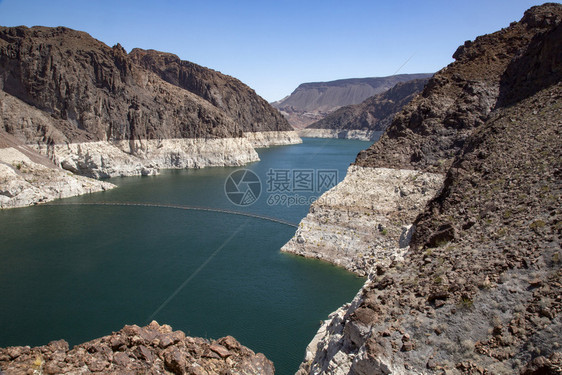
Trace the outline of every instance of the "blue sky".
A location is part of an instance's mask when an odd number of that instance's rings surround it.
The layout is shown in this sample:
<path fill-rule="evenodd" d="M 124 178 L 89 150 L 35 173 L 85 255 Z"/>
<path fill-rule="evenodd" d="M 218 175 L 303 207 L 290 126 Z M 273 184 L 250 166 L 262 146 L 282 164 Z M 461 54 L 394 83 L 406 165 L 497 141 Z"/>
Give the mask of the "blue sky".
<path fill-rule="evenodd" d="M 291 93 L 300 83 L 341 79 L 392 75 L 411 57 L 399 73 L 435 72 L 453 61 L 451 56 L 459 45 L 482 34 L 495 31 L 520 19 L 527 8 L 543 2 L 519 0 L 492 0 L 454 1 L 448 0 L 398 1 L 268 0 L 255 1 L 245 0 L 162 0 L 158 1 L 100 0 L 0 0 L 0 25 L 7 26 L 25 25 L 64 26 L 85 31 L 110 46 L 119 42 L 128 52 L 135 47 L 172 52 L 185 59 L 239 78 L 269 101 L 278 100 Z"/>

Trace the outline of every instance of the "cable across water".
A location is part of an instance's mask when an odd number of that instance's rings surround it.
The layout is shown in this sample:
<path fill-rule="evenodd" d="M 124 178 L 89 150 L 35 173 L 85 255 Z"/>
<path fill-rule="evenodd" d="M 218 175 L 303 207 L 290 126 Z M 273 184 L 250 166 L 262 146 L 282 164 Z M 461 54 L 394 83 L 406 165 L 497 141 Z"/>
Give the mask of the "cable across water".
<path fill-rule="evenodd" d="M 219 213 L 242 216 L 254 218 L 273 222 L 297 228 L 297 224 L 292 223 L 284 220 L 263 215 L 247 212 L 243 212 L 217 208 L 195 206 L 168 204 L 144 202 L 76 202 L 72 203 L 68 202 L 69 203 L 52 203 L 46 204 L 52 206 L 80 206 L 84 205 L 97 206 L 134 206 L 143 207 L 164 208 L 197 211 L 201 211 Z"/>

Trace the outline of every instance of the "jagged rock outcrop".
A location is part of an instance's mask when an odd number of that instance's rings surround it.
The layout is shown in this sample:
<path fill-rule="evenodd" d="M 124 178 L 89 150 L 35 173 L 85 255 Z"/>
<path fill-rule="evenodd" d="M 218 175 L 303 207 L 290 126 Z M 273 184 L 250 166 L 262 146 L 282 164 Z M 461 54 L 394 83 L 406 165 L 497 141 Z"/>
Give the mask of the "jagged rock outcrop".
<path fill-rule="evenodd" d="M 395 248 L 407 243 L 409 247 L 392 261 L 369 264 L 369 278 L 352 303 L 333 313 L 323 325 L 308 349 L 298 374 L 408 374 L 412 373 L 489 374 L 558 374 L 562 372 L 562 352 L 559 339 L 562 335 L 562 231 L 560 225 L 562 217 L 562 112 L 560 108 L 562 101 L 562 5 L 549 3 L 529 9 L 520 21 L 499 32 L 468 42 L 454 54 L 457 61 L 434 76 L 422 93 L 398 115 L 380 140 L 357 158 L 356 167 L 370 170 L 372 175 L 388 169 L 422 174 L 435 173 L 443 175 L 443 183 L 433 199 L 408 213 L 413 219 L 413 236 L 402 245 L 395 234 Z M 354 254 L 349 248 L 340 247 L 334 256 Z M 384 192 L 375 202 L 379 206 L 389 194 Z M 359 201 L 360 191 L 348 191 Z M 371 222 L 372 232 L 377 229 L 377 219 Z M 395 211 L 386 215 L 390 218 L 400 213 Z"/>
<path fill-rule="evenodd" d="M 274 375 L 274 365 L 261 353 L 256 354 L 230 336 L 216 340 L 188 337 L 181 331 L 173 331 L 169 325 L 160 325 L 154 321 L 145 327 L 127 325 L 121 330 L 110 335 L 81 344 L 69 349 L 68 343 L 63 340 L 55 341 L 40 347 L 11 347 L 0 349 L 0 371 L 6 375 L 35 374 L 87 374 L 92 373 L 119 374 L 198 374 L 217 375 L 221 374 L 244 375 Z"/>
<path fill-rule="evenodd" d="M 393 87 L 398 83 L 416 79 L 426 79 L 432 74 L 401 74 L 386 77 L 382 77 L 347 79 L 325 82 L 303 83 L 289 96 L 271 104 L 280 110 L 294 128 L 303 128 L 323 118 L 340 107 L 360 103 L 369 97 L 379 94 Z"/>
<path fill-rule="evenodd" d="M 187 168 L 211 166 L 238 166 L 260 159 L 253 148 L 279 144 L 299 143 L 300 139 L 283 117 L 252 90 L 236 79 L 197 65 L 180 60 L 175 55 L 151 51 L 135 50 L 129 55 L 119 44 L 111 48 L 85 33 L 62 27 L 0 27 L 0 128 L 70 172 L 96 178 L 119 176 L 156 174 L 161 168 Z"/>
<path fill-rule="evenodd" d="M 357 165 L 373 167 L 396 167 L 413 168 L 445 173 L 461 150 L 467 137 L 487 120 L 489 115 L 502 101 L 506 90 L 513 92 L 509 89 L 510 81 L 525 78 L 515 78 L 512 72 L 514 64 L 518 65 L 516 58 L 537 43 L 541 44 L 542 34 L 553 29 L 559 17 L 555 5 L 543 7 L 540 16 L 529 12 L 518 22 L 495 33 L 478 37 L 473 41 L 468 41 L 453 54 L 455 61 L 430 79 L 421 95 L 417 97 L 400 113 L 395 117 L 392 125 L 377 143 L 359 155 L 357 161 Z M 549 72 L 551 62 L 545 62 L 544 72 Z M 544 46 L 543 51 L 549 51 L 551 46 Z M 553 52 L 559 49 L 553 46 Z M 552 66 L 555 70 L 560 67 Z"/>
<path fill-rule="evenodd" d="M 300 136 L 309 137 L 346 138 L 368 140 L 377 140 L 385 129 L 389 126 L 395 115 L 419 93 L 423 89 L 429 78 L 424 79 L 415 79 L 410 81 L 398 83 L 393 87 L 385 92 L 371 97 L 359 104 L 346 106 L 335 111 L 324 118 L 308 126 L 299 132 Z"/>

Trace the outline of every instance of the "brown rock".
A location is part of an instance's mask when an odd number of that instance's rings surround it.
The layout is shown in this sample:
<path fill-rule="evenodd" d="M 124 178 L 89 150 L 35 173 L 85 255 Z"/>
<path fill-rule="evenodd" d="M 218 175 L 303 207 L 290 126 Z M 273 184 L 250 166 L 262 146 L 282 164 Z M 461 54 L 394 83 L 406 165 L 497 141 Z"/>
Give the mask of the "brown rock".
<path fill-rule="evenodd" d="M 215 344 L 214 344 L 210 346 L 210 350 L 211 350 L 219 355 L 221 358 L 225 358 L 233 354 L 221 345 Z"/>
<path fill-rule="evenodd" d="M 423 89 L 429 78 L 418 78 L 407 81 L 398 83 L 388 90 L 376 95 L 369 97 L 359 104 L 356 104 L 344 106 L 329 114 L 322 119 L 311 124 L 305 128 L 310 129 L 356 130 L 384 131 L 392 121 L 396 113 L 398 112 L 407 104 Z"/>
<path fill-rule="evenodd" d="M 409 352 L 436 353 L 436 358 L 449 373 L 485 374 L 488 367 L 526 374 L 558 374 L 561 368 L 549 358 L 560 350 L 554 321 L 560 312 L 562 290 L 559 252 L 562 230 L 558 223 L 562 222 L 561 188 L 562 132 L 562 54 L 562 4 L 548 3 L 528 10 L 522 20 L 498 32 L 480 37 L 460 47 L 455 54 L 455 62 L 433 76 L 421 94 L 415 98 L 397 115 L 380 140 L 358 155 L 356 164 L 363 167 L 401 169 L 440 173 L 446 176 L 442 188 L 417 215 L 412 241 L 399 266 L 389 268 L 382 279 L 372 274 L 361 295 L 373 295 L 382 309 L 372 321 L 367 336 L 382 341 L 378 346 L 361 343 L 352 351 L 373 359 L 377 369 L 358 373 L 392 373 L 381 369 L 382 363 L 397 366 L 407 362 L 412 373 L 427 373 L 428 360 Z M 301 375 L 329 367 L 327 359 L 346 360 L 349 346 L 340 350 L 324 340 L 312 363 L 301 365 Z M 420 341 L 388 339 L 377 333 L 386 329 L 392 323 L 395 337 L 399 328 L 421 335 L 434 329 L 435 334 Z M 352 342 L 353 332 L 346 328 L 353 323 L 354 311 L 348 311 L 341 324 L 336 320 L 331 324 L 338 328 L 344 327 L 342 342 Z M 526 366 L 518 360 L 544 356 Z M 387 214 L 391 221 L 401 217 L 401 211 Z M 447 306 L 437 309 L 433 315 L 425 313 L 447 301 Z"/>
<path fill-rule="evenodd" d="M 131 361 L 131 359 L 127 353 L 123 352 L 118 352 L 114 354 L 113 359 L 113 363 L 119 367 L 127 368 Z"/>
<path fill-rule="evenodd" d="M 180 59 L 175 55 L 154 51 L 133 50 L 129 55 L 119 44 L 112 48 L 82 32 L 63 27 L 0 27 L 0 103 L 3 108 L 0 124 L 0 129 L 24 142 L 51 148 L 56 144 L 98 141 L 154 140 L 178 138 L 212 138 L 239 137 L 245 132 L 288 131 L 293 129 L 282 115 L 246 85 L 234 78 Z M 98 176 L 87 168 L 67 163 L 62 165 L 75 173 Z M 131 143 L 129 152 L 134 155 L 143 152 Z M 88 166 L 88 158 L 83 158 L 84 163 Z"/>
<path fill-rule="evenodd" d="M 109 363 L 101 354 L 97 353 L 95 354 L 90 356 L 86 356 L 84 360 L 88 368 L 91 372 L 100 372 L 109 367 Z"/>
<path fill-rule="evenodd" d="M 0 350 L 0 368 L 7 374 L 20 374 L 30 370 L 29 364 L 41 359 L 44 373 L 56 374 L 65 373 L 82 373 L 85 365 L 91 373 L 132 374 L 160 374 L 170 372 L 176 374 L 203 374 L 208 375 L 233 373 L 274 375 L 274 365 L 262 354 L 257 354 L 243 346 L 230 336 L 211 342 L 201 338 L 186 337 L 182 331 L 174 331 L 167 325 L 160 326 L 154 321 L 148 327 L 126 326 L 119 332 L 77 346 L 68 351 L 68 343 L 63 341 L 53 342 L 48 345 L 32 349 L 28 347 L 14 347 Z M 141 344 L 131 347 L 121 344 L 130 340 L 144 342 L 154 337 L 155 333 L 170 341 L 166 348 Z M 113 351 L 112 346 L 122 351 Z M 7 352 L 12 353 L 14 357 L 8 356 Z M 45 353 L 42 357 L 37 353 Z"/>
<path fill-rule="evenodd" d="M 159 337 L 159 346 L 162 348 L 166 348 L 171 345 L 173 344 L 173 339 L 168 335 L 164 335 Z"/>
<path fill-rule="evenodd" d="M 216 341 L 223 346 L 230 350 L 235 351 L 239 351 L 241 347 L 241 345 L 234 337 L 230 336 L 227 336 Z"/>
<path fill-rule="evenodd" d="M 150 349 L 145 346 L 141 345 L 142 346 L 139 346 L 133 351 L 136 356 L 140 359 L 145 361 L 149 363 L 153 361 L 155 357 L 153 352 Z"/>
<path fill-rule="evenodd" d="M 405 352 L 412 351 L 414 347 L 413 343 L 409 341 L 408 342 L 404 342 L 402 346 L 401 351 Z"/>
<path fill-rule="evenodd" d="M 174 347 L 170 347 L 164 351 L 163 355 L 165 367 L 170 371 L 175 374 L 182 375 L 186 370 L 187 362 L 184 354 L 180 352 L 180 350 Z"/>

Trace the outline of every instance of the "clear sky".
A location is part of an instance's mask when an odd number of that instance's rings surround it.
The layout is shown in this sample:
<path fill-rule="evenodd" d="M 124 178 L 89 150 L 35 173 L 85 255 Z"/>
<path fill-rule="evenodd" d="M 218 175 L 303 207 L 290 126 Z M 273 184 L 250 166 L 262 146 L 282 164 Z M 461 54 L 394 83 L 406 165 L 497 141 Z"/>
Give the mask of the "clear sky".
<path fill-rule="evenodd" d="M 377 1 L 373 0 L 276 0 L 161 0 L 157 1 L 135 0 L 0 0 L 0 25 L 7 26 L 25 25 L 64 26 L 85 31 L 110 46 L 119 43 L 128 51 L 135 47 L 158 50 L 175 53 L 182 58 L 236 77 L 247 84 L 268 101 L 278 100 L 291 93 L 300 83 L 341 79 L 392 75 L 396 72 L 405 73 L 435 72 L 453 61 L 451 56 L 459 45 L 482 34 L 492 32 L 519 20 L 527 8 L 543 2 L 520 0 L 474 0 L 470 1 L 434 0 Z"/>

